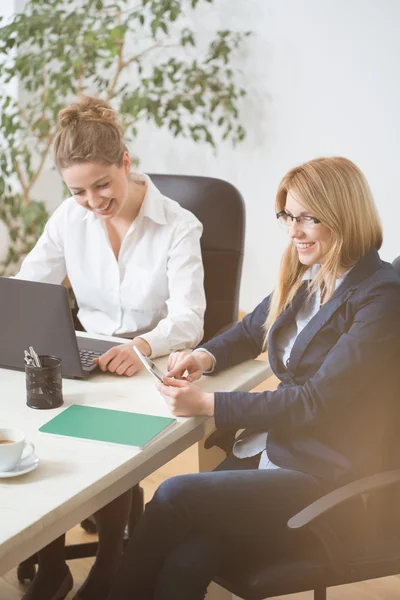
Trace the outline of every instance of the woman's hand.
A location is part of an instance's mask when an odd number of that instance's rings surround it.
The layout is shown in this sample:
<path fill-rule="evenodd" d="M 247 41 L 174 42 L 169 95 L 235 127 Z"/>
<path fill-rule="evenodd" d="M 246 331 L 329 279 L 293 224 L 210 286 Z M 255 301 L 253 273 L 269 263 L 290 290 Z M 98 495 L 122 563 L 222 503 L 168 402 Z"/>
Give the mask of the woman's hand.
<path fill-rule="evenodd" d="M 193 416 L 213 416 L 214 412 L 214 394 L 210 393 L 205 393 L 196 386 L 186 380 L 163 377 L 163 384 L 157 382 L 156 384 L 159 392 L 167 403 L 172 413 L 176 416 L 190 417 Z"/>
<path fill-rule="evenodd" d="M 135 338 L 135 339 L 125 344 L 112 347 L 100 357 L 94 359 L 94 361 L 102 371 L 109 371 L 119 375 L 132 376 L 141 368 L 142 364 L 140 360 L 133 349 L 134 344 L 142 351 L 142 353 L 146 355 L 151 355 L 151 350 L 150 346 L 143 338 Z"/>
<path fill-rule="evenodd" d="M 208 354 L 199 350 L 193 353 L 188 353 L 187 351 L 175 352 L 170 355 L 167 363 L 168 372 L 167 376 L 181 379 L 186 371 L 188 376 L 185 378 L 189 381 L 194 381 L 200 378 L 203 374 L 203 372 L 212 368 L 212 360 Z"/>

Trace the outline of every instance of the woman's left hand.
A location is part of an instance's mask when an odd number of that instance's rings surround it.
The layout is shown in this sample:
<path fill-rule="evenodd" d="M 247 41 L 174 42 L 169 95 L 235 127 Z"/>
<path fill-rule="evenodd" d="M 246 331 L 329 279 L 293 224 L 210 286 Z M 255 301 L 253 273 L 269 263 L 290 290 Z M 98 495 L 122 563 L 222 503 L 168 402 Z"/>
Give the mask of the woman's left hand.
<path fill-rule="evenodd" d="M 214 416 L 214 394 L 204 392 L 195 385 L 184 379 L 176 379 L 168 377 L 163 377 L 163 383 L 156 383 L 158 390 L 167 403 L 172 413 L 176 416 L 190 417 L 191 416 Z"/>
<path fill-rule="evenodd" d="M 132 376 L 141 368 L 142 363 L 133 349 L 134 344 L 138 346 L 142 353 L 147 355 L 151 354 L 151 349 L 148 343 L 143 338 L 137 338 L 127 343 L 112 347 L 100 357 L 94 359 L 94 361 L 102 371 L 109 371 L 119 375 Z"/>

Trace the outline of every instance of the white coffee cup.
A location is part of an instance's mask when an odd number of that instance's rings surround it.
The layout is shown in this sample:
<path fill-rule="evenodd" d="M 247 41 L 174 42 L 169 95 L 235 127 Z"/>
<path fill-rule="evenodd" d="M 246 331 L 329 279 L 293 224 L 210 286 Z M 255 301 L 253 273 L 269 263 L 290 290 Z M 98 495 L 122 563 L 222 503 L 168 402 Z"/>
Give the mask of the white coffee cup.
<path fill-rule="evenodd" d="M 26 442 L 24 433 L 21 430 L 12 428 L 0 428 L 0 471 L 11 471 L 18 465 L 22 467 L 24 463 L 28 463 L 30 459 L 35 451 L 35 446 L 30 442 Z"/>

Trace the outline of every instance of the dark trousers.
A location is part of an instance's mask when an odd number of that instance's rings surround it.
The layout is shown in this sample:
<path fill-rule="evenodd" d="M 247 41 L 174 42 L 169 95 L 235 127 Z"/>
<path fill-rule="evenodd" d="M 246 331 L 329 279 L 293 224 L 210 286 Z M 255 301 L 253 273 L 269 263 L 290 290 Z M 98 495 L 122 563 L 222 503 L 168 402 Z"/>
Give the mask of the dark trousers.
<path fill-rule="evenodd" d="M 274 555 L 289 544 L 311 544 L 311 534 L 289 531 L 286 524 L 289 518 L 325 492 L 321 483 L 310 475 L 285 469 L 257 470 L 254 459 L 239 460 L 232 456 L 222 463 L 215 472 L 185 475 L 174 477 L 161 484 L 142 516 L 128 545 L 109 600 L 203 600 L 209 584 L 220 569 L 237 555 L 246 556 L 250 553 L 262 551 Z"/>

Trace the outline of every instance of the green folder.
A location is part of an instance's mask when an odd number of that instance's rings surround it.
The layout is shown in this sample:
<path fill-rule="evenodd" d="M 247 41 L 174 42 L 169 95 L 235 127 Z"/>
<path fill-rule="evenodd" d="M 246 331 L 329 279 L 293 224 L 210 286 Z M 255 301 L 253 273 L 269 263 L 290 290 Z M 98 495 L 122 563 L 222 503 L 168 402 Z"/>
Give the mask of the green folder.
<path fill-rule="evenodd" d="M 57 435 L 140 447 L 144 446 L 177 421 L 173 418 L 156 416 L 78 405 L 71 405 L 58 415 L 39 428 L 39 432 Z"/>

